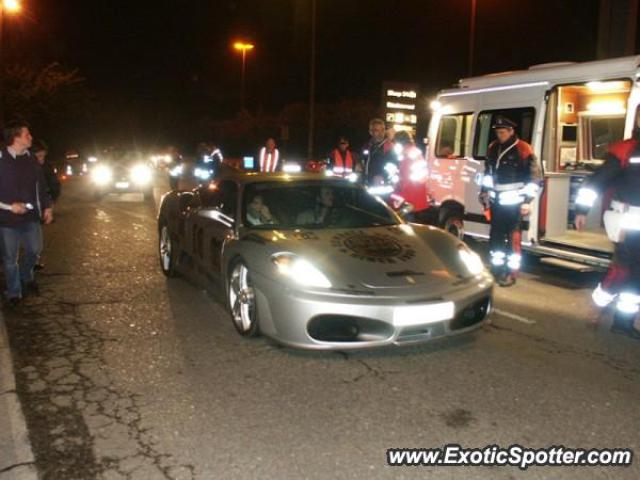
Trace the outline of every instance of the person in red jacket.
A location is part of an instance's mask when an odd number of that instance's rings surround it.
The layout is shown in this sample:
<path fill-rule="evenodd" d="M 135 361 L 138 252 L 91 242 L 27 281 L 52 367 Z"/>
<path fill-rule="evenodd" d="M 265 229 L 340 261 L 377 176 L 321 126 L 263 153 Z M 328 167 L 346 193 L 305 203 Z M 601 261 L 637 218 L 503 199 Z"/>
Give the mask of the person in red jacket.
<path fill-rule="evenodd" d="M 430 207 L 430 202 L 428 197 L 427 178 L 427 163 L 421 151 L 416 145 L 412 136 L 409 132 L 401 131 L 395 134 L 395 143 L 394 148 L 399 164 L 399 182 L 396 188 L 395 193 L 413 206 L 412 216 L 419 217 Z"/>
<path fill-rule="evenodd" d="M 609 237 L 615 244 L 615 253 L 609 269 L 604 279 L 593 292 L 592 298 L 599 307 L 604 308 L 614 302 L 616 307 L 611 332 L 627 335 L 640 341 L 640 332 L 635 328 L 634 323 L 640 310 L 640 136 L 637 128 L 633 138 L 612 144 L 609 148 L 605 163 L 589 178 L 585 181 L 576 198 L 576 210 L 575 225 L 578 230 L 584 229 L 586 222 L 586 215 L 597 199 L 609 193 L 613 194 L 610 206 L 604 215 L 604 223 Z"/>

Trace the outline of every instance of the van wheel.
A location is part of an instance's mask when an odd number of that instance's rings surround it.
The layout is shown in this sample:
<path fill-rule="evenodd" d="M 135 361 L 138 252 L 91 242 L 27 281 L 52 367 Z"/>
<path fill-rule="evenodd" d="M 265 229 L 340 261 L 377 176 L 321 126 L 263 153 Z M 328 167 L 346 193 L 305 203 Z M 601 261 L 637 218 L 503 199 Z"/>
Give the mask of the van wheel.
<path fill-rule="evenodd" d="M 449 212 L 442 223 L 442 228 L 454 236 L 463 241 L 464 235 L 464 221 L 461 214 L 458 212 Z"/>

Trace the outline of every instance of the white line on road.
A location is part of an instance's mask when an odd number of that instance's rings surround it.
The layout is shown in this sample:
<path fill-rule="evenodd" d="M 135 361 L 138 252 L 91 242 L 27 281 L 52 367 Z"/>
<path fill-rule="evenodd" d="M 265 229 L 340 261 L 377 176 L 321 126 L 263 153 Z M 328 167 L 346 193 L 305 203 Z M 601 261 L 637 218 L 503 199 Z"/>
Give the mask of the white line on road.
<path fill-rule="evenodd" d="M 499 315 L 518 321 L 527 324 L 532 325 L 537 323 L 536 321 L 528 318 L 499 309 L 494 308 L 493 311 Z"/>

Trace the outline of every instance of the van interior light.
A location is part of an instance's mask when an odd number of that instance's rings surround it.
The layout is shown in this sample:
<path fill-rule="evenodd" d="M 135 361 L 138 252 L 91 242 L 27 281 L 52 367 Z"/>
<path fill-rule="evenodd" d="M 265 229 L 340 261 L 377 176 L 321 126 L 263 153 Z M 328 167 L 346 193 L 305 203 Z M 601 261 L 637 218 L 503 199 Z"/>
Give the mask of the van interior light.
<path fill-rule="evenodd" d="M 627 82 L 623 81 L 593 81 L 586 84 L 586 85 L 591 91 L 601 93 L 606 92 L 627 91 Z"/>
<path fill-rule="evenodd" d="M 587 109 L 590 113 L 606 115 L 609 114 L 623 114 L 626 112 L 624 104 L 622 101 L 596 101 L 587 105 Z"/>

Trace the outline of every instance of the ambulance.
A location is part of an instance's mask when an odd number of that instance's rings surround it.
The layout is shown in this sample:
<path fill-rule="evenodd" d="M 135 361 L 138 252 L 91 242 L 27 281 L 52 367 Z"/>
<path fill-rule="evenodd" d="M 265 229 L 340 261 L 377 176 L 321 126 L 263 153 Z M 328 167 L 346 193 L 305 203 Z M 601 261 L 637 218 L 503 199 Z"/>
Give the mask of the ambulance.
<path fill-rule="evenodd" d="M 609 263 L 614 249 L 605 232 L 602 217 L 610 201 L 606 196 L 591 210 L 585 230 L 579 232 L 574 228 L 575 200 L 580 186 L 605 160 L 609 144 L 630 137 L 639 114 L 640 94 L 640 55 L 622 58 L 581 63 L 557 63 L 532 66 L 526 70 L 501 73 L 459 80 L 457 87 L 441 91 L 431 105 L 433 114 L 428 133 L 429 186 L 433 201 L 438 208 L 439 224 L 455 235 L 488 239 L 490 226 L 478 198 L 488 145 L 495 139 L 492 125 L 496 116 L 502 115 L 517 123 L 517 136 L 531 144 L 544 169 L 544 190 L 534 204 L 530 217 L 524 222 L 523 248 L 543 258 L 542 262 L 579 270 L 605 268 Z"/>

